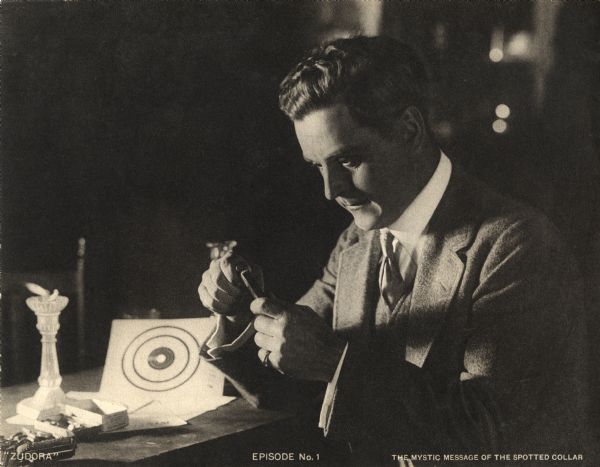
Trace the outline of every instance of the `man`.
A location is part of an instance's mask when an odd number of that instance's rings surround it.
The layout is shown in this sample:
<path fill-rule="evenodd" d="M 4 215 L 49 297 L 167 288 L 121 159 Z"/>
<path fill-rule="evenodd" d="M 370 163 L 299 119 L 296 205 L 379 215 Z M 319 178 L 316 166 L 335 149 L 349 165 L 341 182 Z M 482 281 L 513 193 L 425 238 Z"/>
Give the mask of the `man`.
<path fill-rule="evenodd" d="M 208 344 L 213 358 L 252 402 L 269 404 L 272 397 L 292 397 L 292 392 L 284 393 L 274 376 L 286 382 L 313 380 L 327 383 L 319 422 L 326 436 L 347 441 L 354 451 L 370 451 L 386 456 L 395 453 L 581 453 L 585 404 L 585 335 L 583 326 L 581 285 L 576 266 L 559 239 L 555 229 L 540 213 L 503 197 L 464 173 L 438 148 L 427 125 L 426 82 L 423 66 L 409 48 L 391 39 L 358 37 L 326 43 L 300 62 L 280 85 L 280 106 L 293 123 L 305 160 L 321 171 L 326 199 L 334 200 L 353 216 L 353 222 L 341 235 L 321 276 L 297 304 L 265 297 L 252 300 L 249 313 L 242 307 L 244 287 L 234 267 L 241 260 L 232 254 L 212 263 L 199 288 L 201 302 L 219 315 L 219 325 Z M 254 333 L 255 348 L 244 342 Z"/>

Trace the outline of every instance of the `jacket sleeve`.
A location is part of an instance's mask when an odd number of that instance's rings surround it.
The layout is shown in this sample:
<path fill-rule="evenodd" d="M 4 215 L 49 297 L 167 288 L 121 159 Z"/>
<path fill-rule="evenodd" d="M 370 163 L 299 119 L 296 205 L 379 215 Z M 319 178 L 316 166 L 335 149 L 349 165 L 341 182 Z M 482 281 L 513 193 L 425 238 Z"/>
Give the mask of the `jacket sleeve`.
<path fill-rule="evenodd" d="M 296 302 L 300 305 L 307 306 L 313 310 L 329 324 L 331 325 L 332 321 L 333 306 L 338 272 L 340 253 L 344 250 L 358 241 L 361 232 L 353 222 L 348 228 L 343 231 L 338 240 L 323 271 L 321 278 L 317 279 L 309 290 Z"/>
<path fill-rule="evenodd" d="M 585 336 L 580 278 L 570 255 L 565 252 L 549 224 L 541 218 L 516 221 L 505 227 L 490 245 L 479 247 L 488 251 L 471 254 L 484 258 L 478 262 L 467 254 L 465 261 L 471 273 L 478 276 L 470 293 L 467 325 L 454 338 L 464 339 L 458 367 L 463 369 L 452 374 L 435 373 L 426 363 L 421 368 L 358 342 L 350 342 L 337 385 L 325 431 L 327 436 L 345 439 L 355 443 L 414 452 L 520 452 L 506 449 L 528 448 L 523 452 L 559 452 L 562 447 L 571 447 L 581 435 L 580 429 L 585 407 Z"/>

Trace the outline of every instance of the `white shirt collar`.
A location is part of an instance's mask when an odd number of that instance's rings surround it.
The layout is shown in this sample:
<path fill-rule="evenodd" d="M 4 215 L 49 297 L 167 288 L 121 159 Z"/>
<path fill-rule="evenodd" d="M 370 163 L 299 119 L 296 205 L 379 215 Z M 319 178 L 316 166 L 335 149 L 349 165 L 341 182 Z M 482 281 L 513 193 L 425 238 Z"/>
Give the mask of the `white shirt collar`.
<path fill-rule="evenodd" d="M 419 240 L 426 232 L 427 227 L 448 185 L 452 170 L 452 164 L 448 157 L 440 150 L 440 159 L 438 165 L 430 179 L 424 187 L 415 198 L 408 206 L 397 220 L 392 223 L 388 228 L 394 236 L 401 242 L 402 246 L 410 251 L 416 248 Z"/>

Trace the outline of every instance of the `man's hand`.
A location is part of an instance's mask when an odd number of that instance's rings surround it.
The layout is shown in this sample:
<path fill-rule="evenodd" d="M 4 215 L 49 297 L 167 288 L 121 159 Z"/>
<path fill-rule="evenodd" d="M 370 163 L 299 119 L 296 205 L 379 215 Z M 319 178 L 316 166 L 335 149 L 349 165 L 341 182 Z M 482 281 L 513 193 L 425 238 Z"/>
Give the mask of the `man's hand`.
<path fill-rule="evenodd" d="M 198 292 L 203 306 L 216 313 L 224 315 L 232 322 L 242 326 L 248 323 L 252 316 L 246 309 L 249 300 L 247 291 L 234 267 L 240 264 L 246 264 L 245 260 L 239 256 L 229 252 L 220 259 L 211 261 L 209 269 L 203 273 L 202 281 L 198 288 Z M 258 267 L 253 267 L 253 273 L 262 284 L 262 273 Z"/>
<path fill-rule="evenodd" d="M 308 307 L 287 303 L 277 299 L 265 298 L 259 298 L 251 302 L 250 309 L 256 315 L 254 326 L 256 330 L 255 341 L 260 348 L 258 358 L 263 362 L 269 350 L 268 358 L 271 365 L 279 371 L 287 375 L 302 379 L 328 382 L 332 379 L 345 345 L 333 332 L 331 328 L 312 310 Z"/>

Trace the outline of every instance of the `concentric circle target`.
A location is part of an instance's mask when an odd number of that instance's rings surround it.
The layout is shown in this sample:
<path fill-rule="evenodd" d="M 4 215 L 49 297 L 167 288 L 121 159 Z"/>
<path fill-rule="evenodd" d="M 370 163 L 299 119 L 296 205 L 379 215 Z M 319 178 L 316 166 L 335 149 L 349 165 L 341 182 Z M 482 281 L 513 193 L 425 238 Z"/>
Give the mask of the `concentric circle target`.
<path fill-rule="evenodd" d="M 200 363 L 199 350 L 199 345 L 194 336 L 182 328 L 171 326 L 160 326 L 146 330 L 133 339 L 126 349 L 122 361 L 123 374 L 130 383 L 141 389 L 149 391 L 167 391 L 179 387 L 192 377 Z"/>

